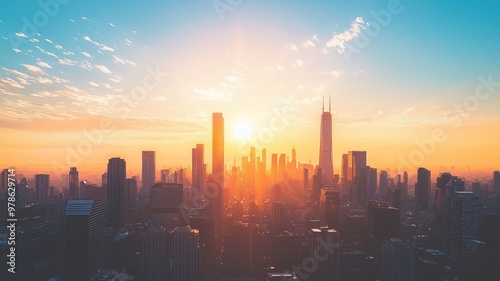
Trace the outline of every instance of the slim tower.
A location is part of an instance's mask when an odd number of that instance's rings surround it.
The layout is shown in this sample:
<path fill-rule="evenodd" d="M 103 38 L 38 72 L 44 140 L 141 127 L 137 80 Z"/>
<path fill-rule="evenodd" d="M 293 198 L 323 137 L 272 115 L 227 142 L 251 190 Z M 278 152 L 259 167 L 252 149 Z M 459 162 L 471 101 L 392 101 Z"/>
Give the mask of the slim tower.
<path fill-rule="evenodd" d="M 324 107 L 324 102 L 321 116 L 320 139 L 319 164 L 322 170 L 322 181 L 323 187 L 328 188 L 333 188 L 333 175 L 332 136 L 332 124 L 331 103 L 329 97 L 329 108 L 328 112 L 325 112 Z"/>

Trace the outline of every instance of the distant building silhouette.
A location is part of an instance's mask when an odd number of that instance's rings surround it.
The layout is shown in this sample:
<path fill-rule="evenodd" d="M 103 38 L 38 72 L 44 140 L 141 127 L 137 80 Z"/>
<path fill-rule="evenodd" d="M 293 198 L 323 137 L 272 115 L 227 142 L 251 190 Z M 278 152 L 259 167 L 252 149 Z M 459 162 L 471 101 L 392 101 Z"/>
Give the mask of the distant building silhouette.
<path fill-rule="evenodd" d="M 74 199 L 78 199 L 79 197 L 79 181 L 78 172 L 76 168 L 77 167 L 71 167 L 69 173 L 69 184 L 70 198 Z"/>
<path fill-rule="evenodd" d="M 35 187 L 37 199 L 37 202 L 42 203 L 44 203 L 46 199 L 49 195 L 49 182 L 50 176 L 47 174 L 39 174 L 35 175 Z"/>
<path fill-rule="evenodd" d="M 200 193 L 204 192 L 204 187 L 206 180 L 206 166 L 204 160 L 204 144 L 196 144 L 196 147 L 192 149 L 192 189 Z"/>
<path fill-rule="evenodd" d="M 322 227 L 318 229 L 311 229 L 309 232 L 309 257 L 316 257 L 317 267 L 313 272 L 311 272 L 308 280 L 321 281 L 319 280 L 339 281 L 339 233 L 334 229 L 326 227 Z M 321 252 L 321 257 L 317 255 Z"/>
<path fill-rule="evenodd" d="M 429 194 L 431 190 L 431 171 L 424 168 L 419 168 L 417 174 L 417 181 L 415 184 L 415 211 L 427 211 L 429 204 Z"/>
<path fill-rule="evenodd" d="M 152 186 L 150 194 L 150 201 L 151 207 L 150 211 L 151 217 L 151 225 L 155 227 L 163 227 L 169 232 L 177 227 L 186 225 L 186 223 L 183 219 L 181 212 L 181 208 L 183 201 L 184 188 L 182 184 L 168 183 L 157 183 Z"/>
<path fill-rule="evenodd" d="M 142 151 L 142 184 L 141 188 L 144 193 L 149 194 L 150 189 L 153 184 L 156 183 L 156 162 L 155 151 Z"/>
<path fill-rule="evenodd" d="M 109 159 L 108 163 L 107 178 L 107 225 L 113 227 L 114 231 L 118 230 L 124 226 L 125 218 L 124 219 L 126 200 L 126 161 L 118 157 Z"/>
<path fill-rule="evenodd" d="M 326 226 L 335 229 L 339 229 L 340 225 L 339 226 L 340 208 L 340 193 L 332 189 L 322 189 L 320 197 L 320 213 L 319 215 L 321 226 Z"/>
<path fill-rule="evenodd" d="M 211 190 L 206 191 L 215 196 L 209 200 L 212 202 L 214 214 L 217 224 L 217 232 L 221 235 L 224 231 L 224 202 L 223 198 L 224 188 L 224 119 L 222 113 L 212 113 L 212 173 L 210 183 L 211 181 Z"/>

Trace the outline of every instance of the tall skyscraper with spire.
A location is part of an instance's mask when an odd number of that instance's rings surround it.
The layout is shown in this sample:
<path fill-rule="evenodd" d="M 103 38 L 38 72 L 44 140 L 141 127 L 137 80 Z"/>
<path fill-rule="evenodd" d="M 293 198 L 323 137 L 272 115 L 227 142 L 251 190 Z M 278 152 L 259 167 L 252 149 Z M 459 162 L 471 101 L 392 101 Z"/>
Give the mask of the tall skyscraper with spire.
<path fill-rule="evenodd" d="M 319 167 L 321 168 L 322 172 L 322 181 L 323 187 L 328 188 L 333 188 L 333 172 L 332 139 L 332 125 L 331 102 L 329 96 L 329 108 L 328 112 L 325 111 L 324 106 L 324 99 L 323 102 L 323 106 L 321 118 L 320 137 L 319 163 Z"/>

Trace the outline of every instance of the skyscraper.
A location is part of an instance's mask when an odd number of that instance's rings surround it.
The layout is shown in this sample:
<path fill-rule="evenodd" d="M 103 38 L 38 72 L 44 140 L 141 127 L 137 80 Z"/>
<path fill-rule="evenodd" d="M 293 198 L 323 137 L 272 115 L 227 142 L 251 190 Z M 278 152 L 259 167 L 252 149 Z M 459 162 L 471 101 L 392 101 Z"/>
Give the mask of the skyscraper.
<path fill-rule="evenodd" d="M 272 219 L 271 224 L 272 234 L 275 235 L 283 233 L 285 229 L 285 209 L 284 205 L 280 202 L 275 202 L 274 204 L 273 202 L 272 213 Z"/>
<path fill-rule="evenodd" d="M 404 242 L 398 238 L 392 238 L 384 242 L 381 253 L 382 262 L 381 277 L 380 281 L 416 281 L 415 268 L 416 270 L 415 255 L 410 244 Z"/>
<path fill-rule="evenodd" d="M 77 167 L 71 167 L 69 173 L 69 185 L 70 197 L 74 199 L 78 199 L 79 197 L 79 189 L 78 191 L 79 183 L 79 179 L 78 172 L 76 168 Z"/>
<path fill-rule="evenodd" d="M 198 192 L 204 192 L 204 186 L 206 179 L 206 167 L 204 161 L 204 144 L 197 144 L 196 147 L 192 149 L 192 188 Z"/>
<path fill-rule="evenodd" d="M 350 199 L 353 204 L 366 208 L 368 200 L 367 183 L 367 156 L 366 151 L 348 151 L 348 161 L 347 180 L 349 184 L 350 192 Z"/>
<path fill-rule="evenodd" d="M 103 259 L 104 237 L 103 233 L 104 225 L 104 211 L 103 202 L 99 200 L 69 200 L 67 204 L 66 215 L 66 228 L 67 250 L 66 261 L 69 280 L 89 280 L 95 276 L 98 269 L 103 266 Z"/>
<path fill-rule="evenodd" d="M 49 191 L 49 180 L 50 176 L 47 174 L 38 174 L 36 175 L 35 176 L 35 186 L 37 198 L 37 202 L 42 203 L 44 203 L 46 198 L 48 197 Z"/>
<path fill-rule="evenodd" d="M 466 242 L 469 240 L 473 240 L 478 239 L 479 229 L 479 211 L 480 209 L 479 198 L 473 196 L 473 192 L 467 191 L 455 191 L 451 203 L 451 232 L 450 255 L 453 259 L 459 262 L 463 261 Z"/>
<path fill-rule="evenodd" d="M 124 218 L 126 194 L 126 164 L 125 160 L 118 157 L 109 159 L 108 163 L 107 178 L 107 225 L 112 227 L 116 230 L 120 229 L 124 224 Z"/>
<path fill-rule="evenodd" d="M 214 212 L 217 224 L 217 232 L 220 234 L 223 230 L 223 221 L 224 217 L 223 212 L 224 208 L 223 204 L 224 182 L 224 119 L 221 113 L 213 113 L 212 118 L 212 171 L 211 180 L 214 197 L 210 200 L 213 202 Z"/>
<path fill-rule="evenodd" d="M 169 260 L 169 241 L 170 231 L 160 227 L 151 227 L 145 232 L 141 234 L 142 251 L 140 252 L 141 256 L 141 280 L 158 281 L 171 280 L 169 275 L 171 274 L 171 264 Z"/>
<path fill-rule="evenodd" d="M 380 172 L 379 179 L 379 199 L 383 201 L 389 202 L 388 194 L 389 182 L 389 176 L 387 171 L 384 170 Z"/>
<path fill-rule="evenodd" d="M 415 184 L 415 211 L 428 211 L 429 201 L 428 201 L 431 185 L 431 171 L 424 168 L 418 168 L 417 181 Z"/>
<path fill-rule="evenodd" d="M 156 171 L 155 160 L 155 151 L 142 151 L 142 191 L 148 194 L 151 187 L 156 181 L 155 175 Z"/>
<path fill-rule="evenodd" d="M 185 225 L 187 222 L 182 219 L 181 208 L 183 201 L 183 184 L 167 183 L 157 183 L 152 186 L 150 194 L 151 210 L 150 208 L 151 218 L 151 225 L 154 227 L 159 227 L 164 228 L 168 231 L 172 231 L 176 227 Z"/>
<path fill-rule="evenodd" d="M 172 269 L 172 280 L 195 281 L 201 281 L 201 255 L 199 237 L 199 230 L 191 228 L 189 225 L 185 227 L 176 227 L 170 234 L 170 265 Z"/>
<path fill-rule="evenodd" d="M 137 199 L 138 189 L 136 177 L 131 177 L 133 178 L 127 178 L 126 181 L 125 205 L 125 207 L 129 207 L 131 208 L 136 207 L 136 203 Z"/>
<path fill-rule="evenodd" d="M 494 192 L 498 195 L 500 195 L 500 171 L 495 171 L 493 175 Z"/>
<path fill-rule="evenodd" d="M 286 174 L 286 154 L 280 154 L 279 158 L 278 171 L 278 179 L 281 183 L 284 179 Z"/>
<path fill-rule="evenodd" d="M 271 175 L 272 183 L 276 183 L 278 176 L 278 155 L 274 153 L 274 154 L 271 155 Z"/>
<path fill-rule="evenodd" d="M 321 281 L 323 280 L 334 281 L 339 281 L 339 233 L 334 229 L 326 227 L 322 227 L 318 229 L 311 229 L 309 232 L 309 257 L 317 257 L 317 268 L 310 275 L 308 280 L 306 276 L 298 276 L 307 280 Z M 322 256 L 318 256 L 320 252 Z M 326 250 L 325 245 L 328 245 Z"/>
<path fill-rule="evenodd" d="M 332 189 L 322 189 L 320 197 L 320 213 L 319 215 L 321 226 L 326 226 L 335 229 L 339 229 L 340 205 L 340 196 L 339 192 Z"/>
<path fill-rule="evenodd" d="M 320 138 L 319 161 L 319 165 L 322 170 L 322 181 L 323 187 L 328 188 L 333 188 L 333 164 L 332 137 L 332 124 L 331 103 L 329 99 L 329 111 L 327 112 L 324 111 L 324 103 L 321 117 Z"/>

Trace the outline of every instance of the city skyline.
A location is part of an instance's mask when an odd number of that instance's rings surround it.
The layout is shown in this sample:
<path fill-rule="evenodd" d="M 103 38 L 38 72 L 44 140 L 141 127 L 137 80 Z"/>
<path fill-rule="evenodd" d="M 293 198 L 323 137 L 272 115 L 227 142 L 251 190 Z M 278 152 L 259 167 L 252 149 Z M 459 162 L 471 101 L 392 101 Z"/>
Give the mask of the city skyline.
<path fill-rule="evenodd" d="M 12 13 L 0 13 L 1 51 L 8 55 L 2 63 L 0 90 L 2 95 L 1 116 L 2 136 L 1 165 L 53 170 L 54 162 L 86 172 L 97 171 L 108 158 L 119 155 L 128 160 L 132 170 L 140 169 L 140 159 L 135 159 L 136 151 L 157 150 L 158 168 L 190 163 L 190 148 L 199 142 L 206 145 L 207 159 L 211 159 L 210 138 L 210 112 L 222 112 L 226 118 L 225 164 L 242 157 L 241 147 L 260 146 L 281 155 L 283 144 L 298 148 L 297 161 L 318 163 L 316 132 L 322 96 L 331 95 L 334 128 L 333 165 L 337 174 L 343 151 L 370 150 L 372 166 L 395 169 L 416 150 L 420 149 L 417 143 L 432 137 L 435 129 L 443 130 L 445 137 L 418 165 L 433 169 L 442 166 L 476 170 L 494 169 L 500 155 L 494 140 L 500 137 L 498 107 L 498 58 L 496 54 L 500 41 L 492 35 L 499 17 L 493 3 L 485 2 L 474 7 L 473 21 L 458 20 L 471 8 L 463 3 L 456 3 L 450 15 L 448 6 L 438 3 L 376 1 L 359 5 L 349 3 L 316 1 L 316 5 L 279 1 L 265 2 L 266 12 L 260 14 L 262 2 L 243 1 L 230 9 L 217 9 L 215 3 L 203 2 L 195 6 L 167 1 L 154 6 L 100 4 L 101 8 L 72 2 L 58 5 L 58 9 L 45 25 L 34 23 L 31 16 L 44 9 L 35 3 L 23 5 L 11 1 Z M 66 160 L 83 142 L 91 142 L 90 152 Z M 149 89 L 145 97 L 134 100 L 132 94 L 137 86 Z M 423 25 L 419 16 L 430 7 L 434 10 Z M 274 16 L 278 11 L 307 24 L 299 25 L 288 18 Z M 138 12 L 138 17 L 126 18 L 118 14 L 131 10 Z M 442 25 L 442 13 L 457 26 Z M 96 135 L 101 126 L 114 128 Z M 38 31 L 31 34 L 26 20 Z M 190 23 L 191 17 L 181 17 L 182 12 L 198 19 Z M 275 119 L 279 128 L 272 131 L 271 124 Z M 114 15 L 102 12 L 110 9 L 118 11 Z M 370 31 L 369 26 L 381 28 L 379 32 Z M 258 15 L 262 20 L 257 24 L 252 20 Z M 385 22 L 380 19 L 381 15 L 389 15 Z M 181 26 L 176 32 L 169 25 Z M 476 30 L 461 33 L 456 30 Z"/>

